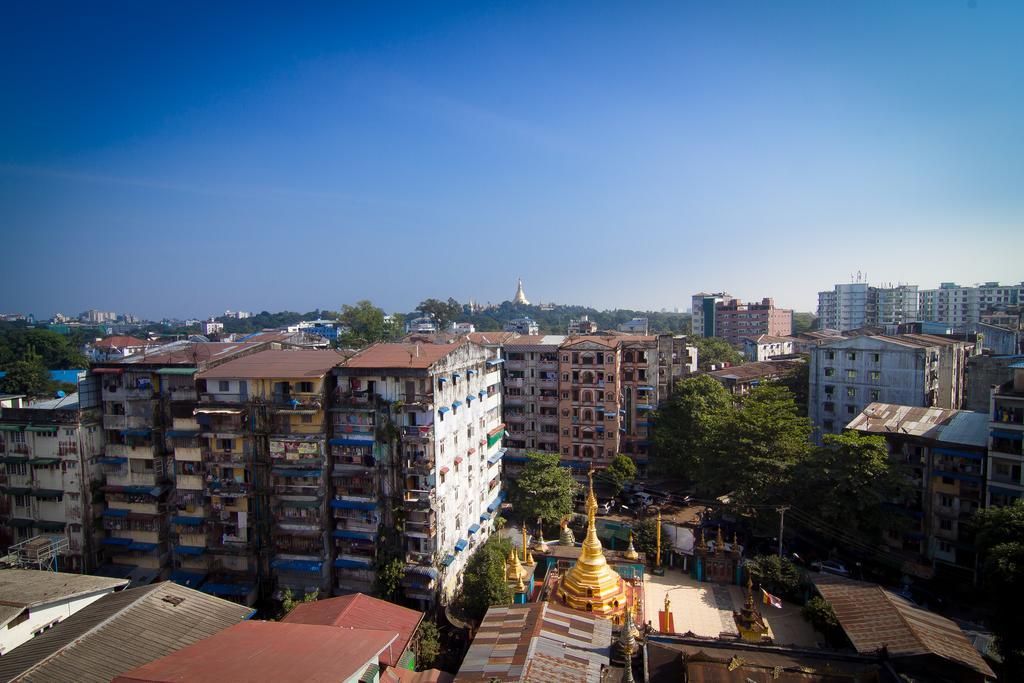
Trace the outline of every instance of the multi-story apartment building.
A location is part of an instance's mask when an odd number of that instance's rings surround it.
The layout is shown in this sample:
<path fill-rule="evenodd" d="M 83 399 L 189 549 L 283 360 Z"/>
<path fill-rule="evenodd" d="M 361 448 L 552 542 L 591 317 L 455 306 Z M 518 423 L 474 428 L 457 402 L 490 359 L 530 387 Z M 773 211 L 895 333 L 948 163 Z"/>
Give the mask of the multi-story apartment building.
<path fill-rule="evenodd" d="M 502 503 L 501 478 L 503 428 L 500 363 L 497 350 L 466 341 L 448 344 L 412 343 L 374 345 L 356 354 L 333 372 L 337 377 L 337 398 L 333 410 L 337 437 L 332 440 L 334 496 L 331 501 L 336 546 L 335 579 L 339 592 L 373 584 L 376 564 L 395 556 L 406 563 L 405 596 L 425 609 L 451 598 L 458 586 L 471 548 L 486 540 L 493 528 L 492 517 Z"/>
<path fill-rule="evenodd" d="M 776 308 L 771 298 L 765 298 L 759 303 L 741 303 L 737 298 L 715 303 L 714 311 L 714 336 L 721 338 L 732 344 L 738 345 L 743 337 L 764 335 L 785 336 L 792 332 L 792 310 Z"/>
<path fill-rule="evenodd" d="M 93 499 L 93 491 L 100 478 L 98 458 L 103 455 L 103 432 L 100 419 L 99 399 L 94 383 L 84 382 L 80 391 L 58 399 L 31 403 L 23 407 L 0 407 L 0 459 L 4 464 L 0 497 L 0 520 L 6 537 L 2 539 L 3 547 L 26 540 L 38 534 L 60 534 L 68 538 L 68 554 L 60 556 L 59 567 L 60 571 L 87 572 L 97 568 L 99 555 L 94 525 L 101 507 Z"/>
<path fill-rule="evenodd" d="M 920 315 L 923 320 L 946 323 L 958 331 L 973 323 L 980 322 L 983 313 L 1002 310 L 1024 303 L 1024 283 L 1016 285 L 1002 285 L 997 282 L 989 282 L 982 285 L 964 287 L 951 282 L 940 283 L 939 289 L 920 290 Z"/>
<path fill-rule="evenodd" d="M 522 335 L 537 335 L 539 332 L 539 325 L 531 318 L 525 317 L 509 320 L 504 326 L 505 332 L 513 332 Z"/>
<path fill-rule="evenodd" d="M 712 337 L 717 336 L 715 325 L 715 308 L 718 303 L 733 300 L 733 296 L 727 292 L 711 293 L 700 292 L 692 296 L 691 317 L 691 331 L 693 335 L 704 337 Z"/>
<path fill-rule="evenodd" d="M 619 332 L 638 335 L 648 335 L 649 331 L 649 318 L 633 318 L 630 320 L 619 324 L 617 328 Z"/>
<path fill-rule="evenodd" d="M 794 354 L 797 340 L 789 336 L 774 336 L 765 334 L 756 336 L 743 337 L 741 341 L 745 359 L 753 362 L 770 360 L 775 357 Z"/>
<path fill-rule="evenodd" d="M 1021 474 L 1024 469 L 1024 359 L 1009 365 L 1013 373 L 1013 379 L 992 388 L 990 407 L 987 501 L 988 505 L 1005 506 L 1024 497 L 1024 479 Z"/>
<path fill-rule="evenodd" d="M 822 434 L 837 433 L 870 403 L 879 402 L 915 407 L 959 408 L 964 398 L 964 374 L 968 355 L 973 345 L 943 337 L 910 334 L 895 336 L 859 336 L 840 339 L 812 348 L 809 385 L 809 413 L 819 441 Z"/>
<path fill-rule="evenodd" d="M 670 393 L 675 382 L 682 378 L 696 362 L 695 348 L 685 346 L 685 338 L 669 336 L 598 335 L 568 338 L 559 347 L 558 445 L 563 464 L 581 473 L 592 467 L 606 466 L 616 454 L 623 453 L 633 458 L 643 473 L 646 469 L 650 441 L 651 413 Z"/>
<path fill-rule="evenodd" d="M 505 443 L 507 450 L 506 467 L 514 471 L 524 461 L 526 451 L 559 452 L 559 419 L 558 415 L 559 393 L 559 348 L 566 338 L 560 335 L 520 336 L 504 343 L 505 372 L 503 386 L 504 417 L 507 431 Z"/>
<path fill-rule="evenodd" d="M 192 514 L 176 515 L 175 569 L 213 574 L 207 585 L 235 587 L 221 592 L 237 596 L 252 584 L 265 596 L 272 587 L 277 598 L 286 589 L 296 594 L 330 591 L 330 549 L 328 543 L 328 484 L 326 451 L 329 422 L 325 419 L 328 397 L 332 395 L 334 377 L 330 370 L 345 359 L 335 351 L 285 349 L 264 351 L 218 365 L 196 375 L 199 402 L 194 411 L 200 445 L 202 481 L 194 481 L 197 470 L 192 449 L 187 447 L 187 459 L 177 463 L 180 475 L 201 486 L 202 506 L 194 505 Z M 195 522 L 200 512 L 207 514 L 205 523 Z"/>
<path fill-rule="evenodd" d="M 105 534 L 100 543 L 109 562 L 126 575 L 135 571 L 150 578 L 166 576 L 170 568 L 169 526 L 173 508 L 186 509 L 197 504 L 188 489 L 187 467 L 178 467 L 178 447 L 183 444 L 194 469 L 190 472 L 199 480 L 202 472 L 197 428 L 193 413 L 197 396 L 193 376 L 197 371 L 270 347 L 260 343 L 206 343 L 183 341 L 165 345 L 154 350 L 118 361 L 93 364 L 91 371 L 100 383 L 105 441 L 104 456 L 99 459 L 106 508 L 102 514 Z M 181 471 L 182 493 L 175 492 L 176 466 Z"/>
<path fill-rule="evenodd" d="M 595 333 L 599 330 L 597 323 L 589 319 L 589 315 L 583 315 L 578 319 L 570 319 L 567 331 L 568 336 L 590 335 Z"/>
<path fill-rule="evenodd" d="M 884 287 L 872 287 L 866 281 L 835 285 L 833 290 L 819 292 L 818 314 L 820 327 L 844 332 L 868 326 L 896 325 L 919 320 L 918 291 L 917 285 L 892 285 Z"/>
<path fill-rule="evenodd" d="M 913 499 L 890 507 L 894 520 L 900 520 L 888 531 L 884 540 L 892 550 L 918 555 L 921 564 L 930 565 L 937 573 L 946 575 L 955 580 L 974 580 L 976 568 L 976 553 L 968 521 L 977 510 L 985 505 L 985 468 L 988 440 L 988 414 L 962 410 L 912 407 L 885 403 L 872 403 L 849 423 L 848 429 L 885 438 L 892 458 L 904 467 L 913 487 Z"/>

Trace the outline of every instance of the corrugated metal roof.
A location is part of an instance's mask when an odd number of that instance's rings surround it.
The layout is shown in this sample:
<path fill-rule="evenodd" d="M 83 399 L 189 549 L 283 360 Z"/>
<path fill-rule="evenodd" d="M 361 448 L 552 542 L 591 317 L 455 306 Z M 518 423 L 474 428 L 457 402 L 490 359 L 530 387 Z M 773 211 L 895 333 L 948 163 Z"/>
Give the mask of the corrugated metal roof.
<path fill-rule="evenodd" d="M 398 636 L 390 648 L 381 655 L 380 661 L 389 666 L 395 666 L 407 648 L 422 618 L 422 613 L 362 594 L 356 594 L 299 604 L 283 619 L 282 623 L 292 623 L 396 631 Z"/>
<path fill-rule="evenodd" d="M 916 407 L 877 402 L 870 404 L 847 425 L 847 429 L 878 435 L 901 434 L 930 440 L 934 442 L 986 447 L 988 442 L 989 420 L 987 413 L 931 407 Z"/>
<path fill-rule="evenodd" d="M 26 569 L 5 569 L 0 571 L 0 617 L 0 627 L 27 607 L 35 607 L 74 597 L 111 591 L 127 586 L 127 580 L 75 574 Z"/>
<path fill-rule="evenodd" d="M 817 590 L 832 606 L 841 627 L 857 651 L 863 654 L 875 653 L 884 647 L 892 658 L 907 656 L 933 655 L 971 669 L 994 679 L 994 673 L 956 624 L 950 620 L 916 606 L 876 585 L 829 574 L 820 574 L 812 578 Z"/>
<path fill-rule="evenodd" d="M 238 358 L 196 375 L 197 379 L 247 379 L 270 378 L 316 378 L 324 376 L 330 369 L 344 361 L 346 356 L 331 350 L 293 349 L 272 349 Z"/>
<path fill-rule="evenodd" d="M 252 612 L 249 608 L 204 594 L 170 582 L 122 591 L 105 596 L 0 659 L 0 681 L 46 681 L 107 682 L 119 674 L 214 634 L 246 618 Z"/>

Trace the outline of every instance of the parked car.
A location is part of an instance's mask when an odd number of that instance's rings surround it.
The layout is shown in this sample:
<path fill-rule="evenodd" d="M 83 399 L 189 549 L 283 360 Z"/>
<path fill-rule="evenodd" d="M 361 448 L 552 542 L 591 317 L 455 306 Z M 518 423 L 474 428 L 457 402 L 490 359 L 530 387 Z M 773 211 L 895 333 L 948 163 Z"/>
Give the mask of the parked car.
<path fill-rule="evenodd" d="M 604 503 L 598 505 L 598 511 L 604 514 L 609 514 L 615 506 L 615 502 L 613 500 L 609 500 Z"/>
<path fill-rule="evenodd" d="M 850 571 L 840 562 L 832 560 L 827 560 L 825 561 L 816 561 L 811 564 L 811 568 L 818 572 L 828 573 L 848 577 L 851 575 Z"/>
<path fill-rule="evenodd" d="M 654 500 L 652 496 L 644 491 L 639 493 L 635 493 L 632 498 L 633 505 L 636 507 L 646 507 L 652 504 Z"/>

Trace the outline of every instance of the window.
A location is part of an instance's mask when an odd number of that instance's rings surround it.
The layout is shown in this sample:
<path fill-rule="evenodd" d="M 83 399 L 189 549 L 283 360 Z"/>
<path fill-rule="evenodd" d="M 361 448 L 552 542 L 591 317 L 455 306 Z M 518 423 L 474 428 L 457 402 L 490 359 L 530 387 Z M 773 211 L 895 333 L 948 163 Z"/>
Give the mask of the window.
<path fill-rule="evenodd" d="M 952 546 L 948 543 L 944 541 L 939 541 L 938 545 L 940 550 L 941 551 L 947 553 L 952 551 Z"/>
<path fill-rule="evenodd" d="M 312 424 L 313 420 L 313 415 L 304 414 L 302 415 L 301 416 L 301 420 L 302 424 Z"/>
<path fill-rule="evenodd" d="M 824 374 L 826 377 L 830 377 L 834 376 L 834 368 L 828 367 L 827 366 L 824 370 Z"/>
<path fill-rule="evenodd" d="M 856 407 L 853 405 L 847 405 L 846 407 L 846 411 L 848 415 L 852 415 L 856 414 Z"/>
<path fill-rule="evenodd" d="M 830 402 L 825 402 L 823 406 L 824 411 L 827 412 L 834 412 L 834 403 Z"/>
<path fill-rule="evenodd" d="M 941 507 L 952 507 L 954 502 L 953 496 L 942 494 L 939 497 Z"/>
<path fill-rule="evenodd" d="M 29 497 L 25 495 L 15 495 L 14 498 L 16 507 L 28 507 L 29 503 Z"/>
<path fill-rule="evenodd" d="M 228 392 L 230 387 L 229 381 L 223 380 L 218 382 L 218 392 Z"/>
<path fill-rule="evenodd" d="M 877 390 L 871 390 L 869 393 L 871 402 L 878 402 L 880 399 L 880 392 Z"/>
<path fill-rule="evenodd" d="M 869 375 L 870 379 L 876 381 L 880 379 L 880 372 L 878 371 L 870 371 Z"/>
<path fill-rule="evenodd" d="M 856 352 L 848 352 L 847 355 L 847 360 L 851 361 L 855 361 L 857 356 L 856 357 Z"/>
<path fill-rule="evenodd" d="M 846 394 L 847 398 L 855 398 L 856 396 L 856 388 L 852 387 L 848 387 L 846 390 Z"/>
<path fill-rule="evenodd" d="M 831 420 L 825 420 L 823 423 L 824 430 L 828 432 L 834 431 L 834 422 Z"/>
<path fill-rule="evenodd" d="M 874 353 L 870 355 L 872 356 L 871 360 L 876 363 L 880 362 L 880 354 L 876 353 Z"/>
<path fill-rule="evenodd" d="M 852 369 L 848 370 L 847 369 L 846 375 L 847 379 L 856 379 L 857 375 L 857 371 Z"/>
<path fill-rule="evenodd" d="M 306 381 L 297 383 L 299 384 L 298 391 L 302 393 L 312 393 L 314 390 L 312 382 Z"/>
<path fill-rule="evenodd" d="M 217 441 L 219 450 L 226 451 L 232 451 L 233 449 L 234 439 L 218 439 Z"/>
<path fill-rule="evenodd" d="M 947 531 L 951 531 L 953 527 L 951 520 L 946 519 L 942 519 L 940 522 L 940 529 Z"/>
<path fill-rule="evenodd" d="M 825 385 L 824 390 L 826 396 L 832 396 L 835 388 L 834 385 Z"/>
<path fill-rule="evenodd" d="M 834 360 L 836 354 L 832 351 L 828 351 L 826 354 L 827 359 L 830 360 Z"/>

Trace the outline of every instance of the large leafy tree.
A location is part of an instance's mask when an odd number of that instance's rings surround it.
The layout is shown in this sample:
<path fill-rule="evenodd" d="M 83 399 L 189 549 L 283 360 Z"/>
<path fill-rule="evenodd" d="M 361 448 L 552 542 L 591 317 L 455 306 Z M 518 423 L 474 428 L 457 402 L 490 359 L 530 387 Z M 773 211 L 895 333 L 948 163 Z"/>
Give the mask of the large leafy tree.
<path fill-rule="evenodd" d="M 792 393 L 801 416 L 808 416 L 809 384 L 809 362 L 802 363 L 785 375 L 777 380 L 778 384 L 785 387 Z"/>
<path fill-rule="evenodd" d="M 423 314 L 432 316 L 438 325 L 439 329 L 443 330 L 461 314 L 463 310 L 462 305 L 457 302 L 454 298 L 450 298 L 446 301 L 442 301 L 437 299 L 430 298 L 421 302 L 416 310 Z"/>
<path fill-rule="evenodd" d="M 52 395 L 56 388 L 56 384 L 51 378 L 41 357 L 35 352 L 33 348 L 29 347 L 21 358 L 8 364 L 6 374 L 0 381 L 0 391 L 7 393 L 26 395 L 33 398 Z"/>
<path fill-rule="evenodd" d="M 45 369 L 83 369 L 88 367 L 88 361 L 68 338 L 54 331 L 43 329 L 28 329 L 17 327 L 2 327 L 0 331 L 0 368 L 7 369 L 11 364 L 23 359 L 31 352 L 37 355 Z"/>
<path fill-rule="evenodd" d="M 620 493 L 626 483 L 635 479 L 637 475 L 637 468 L 632 459 L 625 455 L 617 454 L 607 467 L 598 472 L 595 478 L 601 482 L 603 486 L 610 490 L 610 495 L 614 497 Z"/>
<path fill-rule="evenodd" d="M 510 491 L 512 503 L 515 511 L 524 521 L 532 522 L 539 518 L 551 522 L 557 521 L 574 510 L 574 498 L 579 489 L 579 485 L 574 479 L 569 468 L 561 467 L 558 454 L 528 452 L 526 465 L 523 470 L 513 482 Z"/>
<path fill-rule="evenodd" d="M 462 608 L 468 617 L 478 622 L 482 620 L 488 608 L 492 606 L 511 604 L 513 596 L 505 578 L 505 561 L 512 547 L 511 541 L 495 533 L 470 559 L 465 570 L 460 602 Z"/>
<path fill-rule="evenodd" d="M 904 500 L 909 494 L 909 486 L 905 471 L 889 455 L 884 437 L 848 432 L 841 434 L 824 436 L 824 446 L 816 449 L 794 467 L 791 480 L 792 501 L 804 512 L 829 525 L 858 532 L 873 540 L 879 540 L 882 533 L 892 522 L 892 516 L 886 509 L 885 504 Z"/>
<path fill-rule="evenodd" d="M 665 405 L 657 412 L 653 437 L 652 457 L 658 470 L 695 482 L 700 493 L 719 495 L 711 482 L 711 472 L 717 468 L 722 426 L 734 410 L 732 396 L 719 382 L 705 375 L 699 375 L 681 381 Z"/>
<path fill-rule="evenodd" d="M 1004 661 L 1000 680 L 1024 680 L 1024 631 L 1020 626 L 1020 615 L 1024 613 L 1024 551 L 1024 501 L 1018 499 L 1012 506 L 986 508 L 975 514 L 972 524 L 976 534 L 975 541 L 981 560 L 981 575 L 986 598 L 994 612 L 992 624 L 998 650 Z"/>
<path fill-rule="evenodd" d="M 787 558 L 781 558 L 777 555 L 761 555 L 746 560 L 746 567 L 752 579 L 760 586 L 772 593 L 795 597 L 799 595 L 801 579 L 800 573 L 796 566 Z"/>
<path fill-rule="evenodd" d="M 743 359 L 740 353 L 724 339 L 713 337 L 690 337 L 690 341 L 698 348 L 698 365 L 701 370 L 709 371 L 711 365 L 720 365 L 727 362 L 733 365 L 743 364 Z"/>
<path fill-rule="evenodd" d="M 389 320 L 383 310 L 375 306 L 369 300 L 362 300 L 353 305 L 343 305 L 339 318 L 351 330 L 338 339 L 344 346 L 364 346 L 383 341 L 391 341 L 400 337 L 402 329 L 401 322 L 396 317 Z"/>
<path fill-rule="evenodd" d="M 424 620 L 417 631 L 415 643 L 416 663 L 418 669 L 423 670 L 431 668 L 437 660 L 441 650 L 440 633 L 436 623 L 430 620 Z"/>
<path fill-rule="evenodd" d="M 718 466 L 707 473 L 710 480 L 720 489 L 731 488 L 734 501 L 740 504 L 760 504 L 780 502 L 784 499 L 791 471 L 811 453 L 811 424 L 807 418 L 800 416 L 792 395 L 786 388 L 768 383 L 753 389 L 743 400 L 738 410 L 731 413 L 724 422 L 721 434 L 723 457 Z"/>

